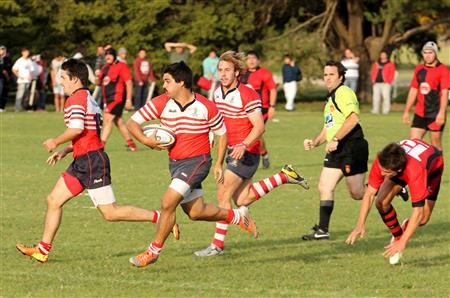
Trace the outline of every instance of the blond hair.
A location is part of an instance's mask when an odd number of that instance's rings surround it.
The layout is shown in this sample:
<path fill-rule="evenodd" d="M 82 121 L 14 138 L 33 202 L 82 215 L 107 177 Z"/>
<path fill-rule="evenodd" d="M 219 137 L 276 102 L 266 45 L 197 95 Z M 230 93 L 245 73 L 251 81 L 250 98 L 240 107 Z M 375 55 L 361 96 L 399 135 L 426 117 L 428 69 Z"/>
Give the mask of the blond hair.
<path fill-rule="evenodd" d="M 240 76 L 243 72 L 245 67 L 245 54 L 241 52 L 239 53 L 230 50 L 225 52 L 220 56 L 219 61 L 223 61 L 228 62 L 233 64 L 235 71 L 238 71 Z"/>

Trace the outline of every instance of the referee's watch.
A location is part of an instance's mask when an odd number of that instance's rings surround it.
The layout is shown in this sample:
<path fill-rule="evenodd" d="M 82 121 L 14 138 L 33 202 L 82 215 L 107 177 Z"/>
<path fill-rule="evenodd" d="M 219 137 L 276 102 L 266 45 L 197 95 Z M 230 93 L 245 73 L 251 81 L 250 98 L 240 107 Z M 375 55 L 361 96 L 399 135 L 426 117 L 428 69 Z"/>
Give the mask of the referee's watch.
<path fill-rule="evenodd" d="M 332 140 L 336 142 L 339 142 L 338 138 L 335 136 L 333 136 Z"/>

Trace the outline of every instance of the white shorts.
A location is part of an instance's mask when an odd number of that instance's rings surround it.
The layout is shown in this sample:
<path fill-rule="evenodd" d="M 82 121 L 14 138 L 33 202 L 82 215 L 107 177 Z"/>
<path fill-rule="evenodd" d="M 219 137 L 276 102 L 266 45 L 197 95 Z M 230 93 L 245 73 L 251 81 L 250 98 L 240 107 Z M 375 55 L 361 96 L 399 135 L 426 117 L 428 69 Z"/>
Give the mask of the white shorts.
<path fill-rule="evenodd" d="M 106 205 L 115 203 L 116 201 L 111 185 L 107 185 L 99 188 L 91 189 L 87 189 L 87 191 L 95 207 L 99 205 Z"/>
<path fill-rule="evenodd" d="M 61 85 L 57 85 L 53 87 L 53 94 L 57 94 L 64 95 L 64 93 L 63 86 Z"/>
<path fill-rule="evenodd" d="M 195 189 L 191 190 L 190 185 L 180 179 L 174 178 L 176 179 L 173 179 L 169 187 L 177 192 L 183 196 L 183 200 L 179 203 L 181 204 L 185 204 L 190 202 L 200 197 L 203 197 L 204 194 L 202 189 Z"/>

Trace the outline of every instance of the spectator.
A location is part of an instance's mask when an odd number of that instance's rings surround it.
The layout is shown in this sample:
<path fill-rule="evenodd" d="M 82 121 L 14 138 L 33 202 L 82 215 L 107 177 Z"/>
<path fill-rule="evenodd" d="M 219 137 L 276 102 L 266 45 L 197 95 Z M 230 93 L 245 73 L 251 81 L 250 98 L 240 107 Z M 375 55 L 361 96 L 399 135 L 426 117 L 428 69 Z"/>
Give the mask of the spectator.
<path fill-rule="evenodd" d="M 207 80 L 211 82 L 208 95 L 208 97 L 211 101 L 212 95 L 214 91 L 218 81 L 220 81 L 220 79 L 217 66 L 219 61 L 219 59 L 216 54 L 215 50 L 210 50 L 208 57 L 205 58 L 202 63 L 203 69 L 203 77 Z"/>
<path fill-rule="evenodd" d="M 100 70 L 106 62 L 105 61 L 105 53 L 106 47 L 100 46 L 98 46 L 95 60 L 94 69 L 94 73 L 97 78 L 100 74 Z M 101 109 L 103 109 L 103 104 L 102 100 L 101 87 L 96 85 L 93 95 L 94 99 Z"/>
<path fill-rule="evenodd" d="M 288 53 L 284 57 L 284 63 L 282 67 L 283 85 L 284 92 L 286 100 L 285 110 L 289 111 L 293 111 L 295 108 L 295 103 L 294 103 L 297 91 L 297 84 L 302 78 L 301 69 L 296 65 L 294 61 Z"/>
<path fill-rule="evenodd" d="M 155 78 L 152 64 L 148 60 L 146 56 L 146 51 L 142 48 L 138 53 L 138 55 L 133 64 L 134 71 L 135 77 L 135 101 L 134 105 L 136 109 L 139 109 L 146 104 L 146 102 L 149 86 L 149 82 L 155 82 Z"/>
<path fill-rule="evenodd" d="M 126 48 L 122 47 L 118 49 L 118 55 L 117 60 L 126 64 L 127 64 L 127 53 L 128 53 Z"/>
<path fill-rule="evenodd" d="M 8 89 L 9 83 L 11 78 L 11 74 L 12 62 L 10 58 L 7 54 L 7 49 L 4 45 L 0 45 L 0 113 L 5 111 L 5 106 L 7 101 Z"/>
<path fill-rule="evenodd" d="M 62 112 L 64 107 L 64 103 L 65 99 L 63 87 L 61 84 L 61 76 L 60 74 L 61 66 L 65 59 L 61 52 L 57 52 L 54 59 L 52 60 L 50 73 L 53 90 L 54 98 L 54 102 L 55 112 Z"/>
<path fill-rule="evenodd" d="M 48 75 L 49 74 L 48 67 L 47 54 L 46 52 L 42 52 L 37 58 L 36 63 L 38 64 L 41 69 L 37 83 L 37 87 L 39 94 L 39 99 L 37 105 L 37 110 L 40 111 L 45 111 L 46 107 L 46 87 Z"/>
<path fill-rule="evenodd" d="M 22 48 L 21 53 L 22 57 L 17 60 L 14 64 L 12 70 L 14 74 L 17 78 L 17 90 L 15 104 L 15 112 L 22 110 L 22 105 L 25 99 L 29 93 L 29 89 L 32 79 L 33 68 L 33 64 L 30 58 L 30 51 L 26 48 Z"/>
<path fill-rule="evenodd" d="M 391 98 L 391 87 L 394 81 L 395 73 L 396 68 L 394 63 L 390 61 L 388 55 L 386 51 L 381 51 L 379 56 L 379 60 L 372 65 L 371 78 L 373 86 L 373 96 L 372 105 L 373 103 L 372 112 L 374 114 L 380 114 L 380 108 L 381 98 L 383 98 L 382 107 L 382 114 L 388 114 L 390 110 Z"/>
<path fill-rule="evenodd" d="M 356 57 L 353 52 L 350 48 L 347 48 L 344 52 L 344 57 L 341 62 L 347 70 L 346 72 L 344 85 L 348 86 L 350 88 L 355 92 L 357 91 L 359 74 L 359 57 Z"/>
<path fill-rule="evenodd" d="M 182 61 L 186 63 L 188 63 L 188 61 L 191 55 L 193 55 L 197 48 L 196 46 L 186 43 L 181 43 L 165 42 L 164 46 L 166 50 L 169 54 L 169 59 L 171 64 L 173 63 L 177 63 Z"/>

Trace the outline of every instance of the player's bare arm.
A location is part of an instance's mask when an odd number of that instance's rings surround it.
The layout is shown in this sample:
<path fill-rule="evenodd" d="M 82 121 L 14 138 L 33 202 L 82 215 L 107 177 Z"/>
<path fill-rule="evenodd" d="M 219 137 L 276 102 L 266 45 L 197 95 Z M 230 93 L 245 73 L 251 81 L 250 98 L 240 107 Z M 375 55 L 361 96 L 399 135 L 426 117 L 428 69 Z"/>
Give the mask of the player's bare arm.
<path fill-rule="evenodd" d="M 218 137 L 217 156 L 216 162 L 214 168 L 214 175 L 217 183 L 223 183 L 223 171 L 222 166 L 225 158 L 227 147 L 228 139 L 227 141 L 227 136 L 228 135 L 224 134 Z"/>
<path fill-rule="evenodd" d="M 275 109 L 277 101 L 277 92 L 276 88 L 269 90 L 269 102 L 270 106 L 268 112 L 268 118 L 272 120 L 274 118 L 275 114 Z"/>
<path fill-rule="evenodd" d="M 58 146 L 67 142 L 71 141 L 76 137 L 82 133 L 83 131 L 82 129 L 74 128 L 67 128 L 62 134 L 57 137 L 53 139 L 48 139 L 42 143 L 44 147 L 48 152 L 51 152 Z"/>
<path fill-rule="evenodd" d="M 350 245 L 354 244 L 358 236 L 362 238 L 365 236 L 365 223 L 371 207 L 373 203 L 377 189 L 376 189 L 369 185 L 366 190 L 361 203 L 360 211 L 357 224 L 346 240 L 346 244 Z"/>
<path fill-rule="evenodd" d="M 305 139 L 304 142 L 304 149 L 307 150 L 311 150 L 316 147 L 321 145 L 326 142 L 326 128 L 323 128 L 319 134 L 313 140 L 309 139 Z"/>
<path fill-rule="evenodd" d="M 408 94 L 406 102 L 405 108 L 402 119 L 403 123 L 409 125 L 410 123 L 409 112 L 411 108 L 414 104 L 416 100 L 418 93 L 418 89 L 411 87 Z"/>
<path fill-rule="evenodd" d="M 138 140 L 139 142 L 148 147 L 155 150 L 160 150 L 167 149 L 159 146 L 160 145 L 167 144 L 156 140 L 156 136 L 157 130 L 154 131 L 152 135 L 148 137 L 144 134 L 140 125 L 132 119 L 130 118 L 127 123 L 127 127 L 132 136 Z"/>
<path fill-rule="evenodd" d="M 69 153 L 73 151 L 73 147 L 74 146 L 70 145 L 57 152 L 55 152 L 48 158 L 46 162 L 51 166 L 53 166 L 57 163 L 56 162 L 63 158 Z"/>
<path fill-rule="evenodd" d="M 247 147 L 251 145 L 261 137 L 265 131 L 264 127 L 264 123 L 262 115 L 260 111 L 248 115 L 248 120 L 252 123 L 253 127 L 250 132 L 241 144 L 236 145 L 230 155 L 233 159 L 240 160 L 245 152 Z"/>
<path fill-rule="evenodd" d="M 328 153 L 335 151 L 337 149 L 339 142 L 339 140 L 342 140 L 347 134 L 351 132 L 354 127 L 359 123 L 359 115 L 354 112 L 352 112 L 346 119 L 339 130 L 336 133 L 336 134 L 333 139 L 328 142 L 324 150 Z"/>
<path fill-rule="evenodd" d="M 448 106 L 448 89 L 443 89 L 442 91 L 441 89 L 440 103 L 440 107 L 438 113 L 436 117 L 436 124 L 441 125 L 442 125 L 445 123 L 447 104 Z"/>
<path fill-rule="evenodd" d="M 126 88 L 126 93 L 127 95 L 125 107 L 127 109 L 131 109 L 132 107 L 132 103 L 133 85 L 132 80 L 129 80 L 125 82 Z"/>

